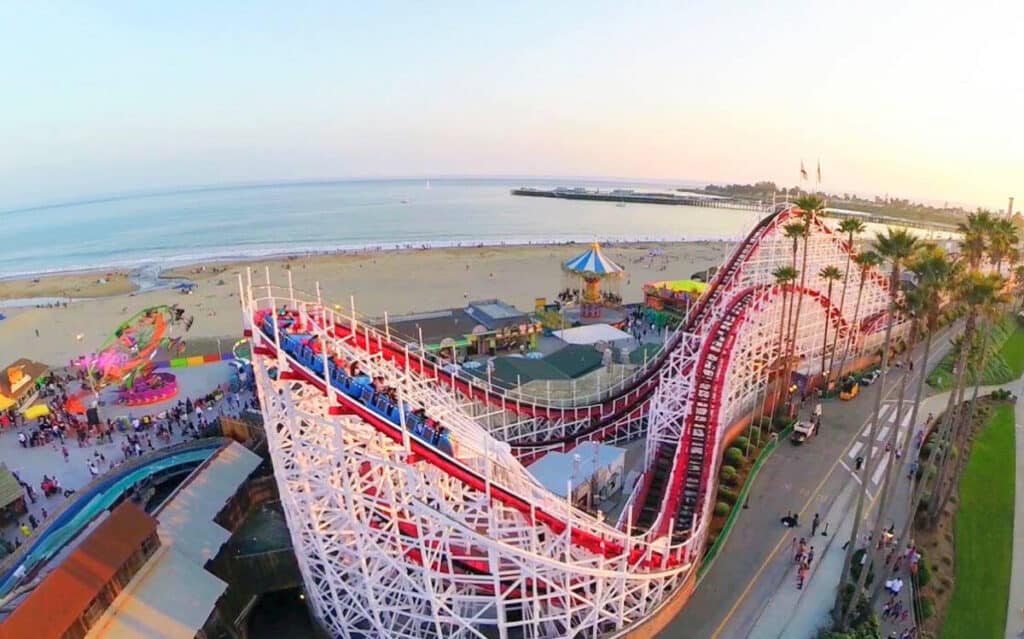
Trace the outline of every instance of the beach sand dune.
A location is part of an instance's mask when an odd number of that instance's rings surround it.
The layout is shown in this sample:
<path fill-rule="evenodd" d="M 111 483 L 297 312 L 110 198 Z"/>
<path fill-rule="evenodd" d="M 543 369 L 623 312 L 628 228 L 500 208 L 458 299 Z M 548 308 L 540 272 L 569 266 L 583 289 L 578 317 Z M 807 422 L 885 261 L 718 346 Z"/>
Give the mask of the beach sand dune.
<path fill-rule="evenodd" d="M 31 308 L 7 309 L 8 318 L 0 323 L 0 351 L 7 362 L 23 356 L 56 365 L 66 364 L 74 356 L 97 349 L 118 325 L 138 310 L 155 305 L 179 303 L 195 321 L 186 338 L 224 338 L 223 349 L 228 349 L 241 330 L 237 275 L 252 267 L 255 281 L 263 281 L 265 268 L 269 268 L 273 282 L 285 286 L 289 269 L 296 289 L 312 292 L 319 280 L 324 300 L 348 308 L 350 295 L 355 295 L 357 312 L 378 318 L 386 311 L 393 315 L 460 306 L 473 299 L 500 298 L 525 310 L 532 309 L 537 296 L 553 300 L 564 284 L 560 264 L 586 248 L 578 245 L 465 248 L 391 251 L 351 254 L 309 256 L 242 263 L 191 265 L 166 274 L 186 277 L 199 284 L 195 292 L 188 296 L 174 290 L 160 290 L 77 301 L 64 308 Z M 644 282 L 682 278 L 720 263 L 731 245 L 719 242 L 625 244 L 605 248 L 606 254 L 628 270 L 620 288 L 625 301 L 641 301 Z M 11 298 L 39 295 L 31 281 L 7 281 Z M 66 275 L 61 284 L 71 287 L 97 279 L 95 274 Z M 651 251 L 664 253 L 651 258 Z"/>

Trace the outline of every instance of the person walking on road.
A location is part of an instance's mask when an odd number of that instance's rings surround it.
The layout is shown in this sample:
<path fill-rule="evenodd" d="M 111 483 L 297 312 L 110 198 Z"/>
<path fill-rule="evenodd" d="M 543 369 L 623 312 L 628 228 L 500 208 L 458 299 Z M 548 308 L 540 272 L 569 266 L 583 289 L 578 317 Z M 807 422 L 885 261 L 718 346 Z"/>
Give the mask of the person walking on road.
<path fill-rule="evenodd" d="M 811 534 L 812 538 L 815 535 L 820 523 L 819 513 L 815 513 L 812 522 L 811 527 L 812 529 Z"/>

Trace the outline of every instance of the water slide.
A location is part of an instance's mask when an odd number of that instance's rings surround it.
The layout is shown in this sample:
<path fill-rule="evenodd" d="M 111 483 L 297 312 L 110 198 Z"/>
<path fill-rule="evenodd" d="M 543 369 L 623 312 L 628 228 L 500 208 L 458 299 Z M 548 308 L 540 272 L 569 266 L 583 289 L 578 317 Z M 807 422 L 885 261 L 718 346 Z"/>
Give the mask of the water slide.
<path fill-rule="evenodd" d="M 220 438 L 186 443 L 153 452 L 133 464 L 129 463 L 116 467 L 76 492 L 62 509 L 53 515 L 12 555 L 6 558 L 0 566 L 0 601 L 4 600 L 31 575 L 58 553 L 99 515 L 116 504 L 138 483 L 159 473 L 172 469 L 200 465 L 225 444 Z"/>

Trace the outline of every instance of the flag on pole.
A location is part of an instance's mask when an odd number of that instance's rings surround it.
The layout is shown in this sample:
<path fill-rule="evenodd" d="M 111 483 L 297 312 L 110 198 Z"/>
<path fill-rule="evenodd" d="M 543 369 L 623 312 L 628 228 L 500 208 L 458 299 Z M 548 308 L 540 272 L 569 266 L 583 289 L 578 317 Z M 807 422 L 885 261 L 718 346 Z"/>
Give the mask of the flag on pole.
<path fill-rule="evenodd" d="M 817 162 L 817 166 L 816 179 L 817 183 L 820 183 L 822 180 L 821 175 L 820 158 Z"/>
<path fill-rule="evenodd" d="M 808 178 L 808 174 L 806 169 L 802 160 L 801 159 L 800 166 L 800 171 L 801 179 L 803 180 L 807 180 Z"/>

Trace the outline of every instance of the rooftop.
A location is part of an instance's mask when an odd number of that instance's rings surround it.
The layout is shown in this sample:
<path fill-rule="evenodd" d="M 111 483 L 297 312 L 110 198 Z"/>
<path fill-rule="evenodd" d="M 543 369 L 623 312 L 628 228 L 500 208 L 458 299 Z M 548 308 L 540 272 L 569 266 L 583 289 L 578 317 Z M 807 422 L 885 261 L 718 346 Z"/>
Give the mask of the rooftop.
<path fill-rule="evenodd" d="M 260 463 L 260 457 L 239 444 L 231 441 L 193 473 L 156 515 L 159 522 L 158 531 L 163 547 L 130 582 L 89 633 L 88 639 L 126 639 L 131 638 L 192 639 L 206 622 L 227 584 L 203 568 L 230 536 L 229 532 L 215 523 L 214 519 Z"/>
<path fill-rule="evenodd" d="M 94 599 L 128 559 L 156 529 L 156 520 L 131 502 L 123 502 L 59 565 L 11 613 L 0 626 L 0 639 L 46 639 L 61 637 L 89 607 Z"/>

